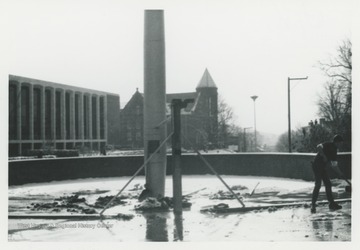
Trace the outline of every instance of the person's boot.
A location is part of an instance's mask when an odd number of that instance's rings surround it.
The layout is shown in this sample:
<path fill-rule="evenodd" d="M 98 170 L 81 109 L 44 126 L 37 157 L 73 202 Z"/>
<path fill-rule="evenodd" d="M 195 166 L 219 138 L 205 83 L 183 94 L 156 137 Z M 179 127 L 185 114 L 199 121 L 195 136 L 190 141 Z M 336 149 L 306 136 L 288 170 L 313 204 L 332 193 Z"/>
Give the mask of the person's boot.
<path fill-rule="evenodd" d="M 333 210 L 337 210 L 342 208 L 343 207 L 338 204 L 334 202 L 333 202 L 329 204 L 329 209 Z"/>
<path fill-rule="evenodd" d="M 311 206 L 311 213 L 316 213 L 316 206 L 317 205 L 313 204 Z"/>

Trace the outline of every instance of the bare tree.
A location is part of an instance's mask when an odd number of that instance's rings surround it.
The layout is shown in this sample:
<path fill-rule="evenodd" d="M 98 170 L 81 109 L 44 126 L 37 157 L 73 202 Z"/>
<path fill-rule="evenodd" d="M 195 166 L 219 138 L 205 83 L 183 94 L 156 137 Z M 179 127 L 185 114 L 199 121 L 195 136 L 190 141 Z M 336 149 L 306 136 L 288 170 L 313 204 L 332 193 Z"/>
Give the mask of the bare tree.
<path fill-rule="evenodd" d="M 219 95 L 218 102 L 218 130 L 219 136 L 218 134 L 219 144 L 225 146 L 230 133 L 231 124 L 233 120 L 233 111 L 231 107 L 226 103 L 223 97 Z"/>
<path fill-rule="evenodd" d="M 337 55 L 335 57 L 331 58 L 326 62 L 319 62 L 320 68 L 328 77 L 334 79 L 335 81 L 345 85 L 350 85 L 351 87 L 352 81 L 352 44 L 349 39 L 345 39 L 342 44 L 338 47 L 337 51 Z"/>
<path fill-rule="evenodd" d="M 350 106 L 346 99 L 347 91 L 346 86 L 337 83 L 337 82 L 332 81 L 325 84 L 325 91 L 323 95 L 319 96 L 318 105 L 319 110 L 319 114 L 328 121 L 332 121 L 332 127 L 336 130 L 338 130 L 342 124 L 342 119 L 349 114 L 350 110 Z"/>
<path fill-rule="evenodd" d="M 324 86 L 324 92 L 319 95 L 317 104 L 318 106 L 318 115 L 326 120 L 324 124 L 312 124 L 307 129 L 304 127 L 292 132 L 293 141 L 291 146 L 294 151 L 301 152 L 314 152 L 317 144 L 325 140 L 329 140 L 335 134 L 341 134 L 345 139 L 344 147 L 340 150 L 347 151 L 351 151 L 351 124 L 352 104 L 351 100 L 352 84 L 352 42 L 348 38 L 337 48 L 337 54 L 329 59 L 325 62 L 319 62 L 319 68 L 324 72 L 328 79 Z M 278 151 L 286 151 L 288 147 L 287 137 L 285 133 L 280 136 L 276 147 Z"/>
<path fill-rule="evenodd" d="M 230 123 L 233 119 L 233 111 L 231 107 L 227 104 L 222 96 L 219 96 L 218 101 L 218 117 L 219 123 L 226 124 L 230 124 Z"/>
<path fill-rule="evenodd" d="M 345 39 L 342 44 L 338 47 L 337 52 L 335 56 L 328 59 L 327 62 L 319 62 L 319 66 L 322 71 L 328 76 L 332 83 L 333 85 L 340 89 L 336 92 L 341 92 L 342 101 L 347 104 L 344 111 L 351 113 L 351 103 L 352 81 L 352 44 L 349 39 Z"/>
<path fill-rule="evenodd" d="M 329 78 L 324 88 L 324 93 L 319 98 L 318 103 L 318 114 L 322 117 L 326 119 L 328 127 L 333 134 L 338 133 L 342 134 L 345 138 L 345 145 L 344 150 L 351 150 L 351 124 L 352 102 L 352 45 L 350 40 L 346 39 L 338 48 L 335 56 L 329 59 L 326 63 L 322 62 L 319 63 L 321 69 Z"/>

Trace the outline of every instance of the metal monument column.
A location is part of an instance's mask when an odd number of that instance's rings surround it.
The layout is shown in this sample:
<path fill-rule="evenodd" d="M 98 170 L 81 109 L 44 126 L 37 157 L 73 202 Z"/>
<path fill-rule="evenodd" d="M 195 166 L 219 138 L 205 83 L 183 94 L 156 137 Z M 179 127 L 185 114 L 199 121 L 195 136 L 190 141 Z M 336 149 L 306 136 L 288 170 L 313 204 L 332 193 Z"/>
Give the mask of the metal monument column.
<path fill-rule="evenodd" d="M 166 119 L 166 92 L 165 57 L 164 19 L 164 14 L 163 10 L 145 10 L 144 31 L 144 152 L 145 160 L 160 146 L 161 142 L 165 140 L 166 136 L 166 123 L 162 122 Z M 146 187 L 150 192 L 150 196 L 155 197 L 163 197 L 165 188 L 166 164 L 166 148 L 164 145 L 149 162 L 146 166 L 145 170 L 146 176 Z"/>

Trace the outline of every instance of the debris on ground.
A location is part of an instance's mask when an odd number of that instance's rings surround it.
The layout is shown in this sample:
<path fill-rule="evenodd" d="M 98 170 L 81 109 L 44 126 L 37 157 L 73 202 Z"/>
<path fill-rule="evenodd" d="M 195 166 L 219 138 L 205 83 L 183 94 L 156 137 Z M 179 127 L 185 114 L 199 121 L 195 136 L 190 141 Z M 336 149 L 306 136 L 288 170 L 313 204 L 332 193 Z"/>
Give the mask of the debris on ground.
<path fill-rule="evenodd" d="M 70 196 L 61 196 L 58 198 L 54 198 L 54 202 L 42 203 L 31 203 L 31 206 L 27 206 L 27 208 L 33 211 L 45 211 L 56 212 L 56 213 L 64 211 L 72 213 L 93 214 L 99 213 L 94 209 L 99 208 L 104 208 L 110 201 L 114 196 L 99 196 L 94 204 L 88 204 L 85 197 L 80 198 L 78 194 Z M 127 196 L 120 196 L 115 199 L 110 205 L 111 206 L 123 205 L 127 203 L 124 199 L 130 198 Z"/>
<path fill-rule="evenodd" d="M 124 214 L 120 213 L 118 214 L 113 218 L 120 220 L 120 219 L 123 220 L 128 221 L 134 218 L 134 215 L 132 214 Z"/>
<path fill-rule="evenodd" d="M 57 213 L 65 210 L 67 212 L 74 213 L 93 214 L 97 213 L 95 209 L 86 207 L 85 205 L 73 204 L 76 203 L 81 203 L 79 202 L 81 201 L 72 199 L 68 200 L 65 199 L 60 202 L 44 203 L 31 203 L 32 208 L 29 206 L 30 210 L 35 211 L 46 211 L 55 212 Z M 59 201 L 60 201 L 60 199 L 61 198 L 55 199 Z"/>
<path fill-rule="evenodd" d="M 88 195 L 101 194 L 109 192 L 109 190 L 102 190 L 96 189 L 94 190 L 85 190 L 81 191 L 73 192 L 74 195 L 79 195 L 77 196 L 84 195 Z"/>
<path fill-rule="evenodd" d="M 239 191 L 240 190 L 249 190 L 248 187 L 240 185 L 235 185 L 231 187 L 231 190 Z"/>
<path fill-rule="evenodd" d="M 274 212 L 278 210 L 278 208 L 274 207 L 270 207 L 266 210 L 268 210 L 268 212 Z"/>
<path fill-rule="evenodd" d="M 231 192 L 227 191 L 219 190 L 217 193 L 210 195 L 209 199 L 214 200 L 230 200 L 235 199 L 234 195 Z M 241 197 L 241 193 L 239 192 L 234 193 L 241 199 L 243 199 L 243 197 Z"/>
<path fill-rule="evenodd" d="M 133 188 L 129 189 L 129 191 L 140 191 L 144 189 L 144 187 L 140 184 L 138 183 L 134 185 Z"/>
<path fill-rule="evenodd" d="M 306 208 L 310 208 L 311 206 L 311 204 L 309 203 L 304 203 L 303 207 Z"/>
<path fill-rule="evenodd" d="M 115 197 L 113 196 L 99 196 L 94 205 L 92 205 L 93 207 L 98 208 L 103 208 Z M 118 197 L 117 197 L 111 202 L 110 207 L 113 206 L 119 205 L 123 205 L 127 203 L 128 202 L 124 201 L 125 198 L 129 198 L 126 196 L 120 196 Z"/>
<path fill-rule="evenodd" d="M 89 214 L 96 214 L 97 212 L 95 209 L 91 208 L 83 208 L 82 211 L 82 213 Z"/>
<path fill-rule="evenodd" d="M 214 209 L 225 209 L 229 208 L 229 205 L 225 203 L 220 203 L 218 204 L 213 206 Z"/>
<path fill-rule="evenodd" d="M 148 197 L 142 201 L 141 204 L 135 206 L 135 210 L 142 211 L 165 210 L 166 211 L 173 207 L 173 198 L 169 197 L 157 198 L 159 199 L 152 197 Z M 186 197 L 183 197 L 182 202 L 182 207 L 185 208 L 190 208 L 192 204 Z"/>
<path fill-rule="evenodd" d="M 79 195 L 76 194 L 72 196 L 62 196 L 58 198 L 55 199 L 55 201 L 60 201 L 70 203 L 79 203 L 84 202 L 87 200 L 84 198 L 79 198 Z"/>
<path fill-rule="evenodd" d="M 141 204 L 135 206 L 135 210 L 143 211 L 150 210 L 156 210 L 161 209 L 166 210 L 170 207 L 165 204 L 167 203 L 161 202 L 157 199 L 153 197 L 146 197 L 141 203 Z"/>

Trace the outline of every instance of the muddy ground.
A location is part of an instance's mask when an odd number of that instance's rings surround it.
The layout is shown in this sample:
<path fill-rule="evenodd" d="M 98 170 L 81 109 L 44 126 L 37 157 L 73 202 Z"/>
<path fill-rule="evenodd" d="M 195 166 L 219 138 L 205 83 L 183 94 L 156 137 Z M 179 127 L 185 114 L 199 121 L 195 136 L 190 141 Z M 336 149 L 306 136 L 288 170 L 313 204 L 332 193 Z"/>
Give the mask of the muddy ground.
<path fill-rule="evenodd" d="M 319 205 L 316 213 L 312 214 L 309 207 L 313 183 L 299 180 L 289 179 L 245 176 L 222 176 L 234 192 L 243 197 L 243 201 L 246 206 L 252 206 L 299 202 L 306 202 L 302 205 L 287 207 L 279 209 L 272 207 L 265 209 L 238 213 L 218 214 L 199 211 L 203 208 L 221 204 L 232 208 L 241 206 L 240 202 L 233 198 L 222 183 L 215 176 L 183 176 L 183 193 L 186 197 L 187 207 L 184 211 L 182 217 L 174 216 L 170 202 L 168 208 L 153 212 L 136 210 L 142 204 L 137 200 L 143 189 L 144 177 L 137 177 L 114 202 L 104 214 L 118 216 L 104 220 L 94 219 L 81 220 L 77 219 L 8 219 L 8 241 L 119 241 L 130 242 L 153 241 L 260 241 L 264 242 L 279 241 L 351 241 L 351 202 L 342 203 L 343 209 L 335 211 L 330 211 L 326 205 Z M 125 184 L 129 178 L 120 178 L 98 178 L 25 185 L 9 187 L 9 214 L 54 214 L 58 215 L 77 214 L 98 214 L 108 202 Z M 333 191 L 335 198 L 351 198 L 351 193 L 345 192 L 346 183 L 340 180 L 333 180 Z M 172 184 L 171 177 L 167 177 L 165 196 L 172 197 Z M 318 200 L 325 200 L 324 186 Z"/>

